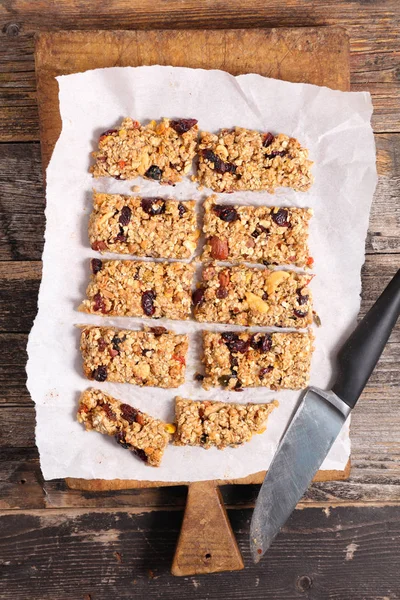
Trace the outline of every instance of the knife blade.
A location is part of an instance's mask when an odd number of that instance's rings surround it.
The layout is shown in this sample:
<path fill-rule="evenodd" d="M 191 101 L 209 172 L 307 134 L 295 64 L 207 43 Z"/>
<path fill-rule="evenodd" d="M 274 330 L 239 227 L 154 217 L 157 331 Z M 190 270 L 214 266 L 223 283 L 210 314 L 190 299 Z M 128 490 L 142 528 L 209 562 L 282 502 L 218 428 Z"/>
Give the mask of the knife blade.
<path fill-rule="evenodd" d="M 254 562 L 259 562 L 307 489 L 338 435 L 351 410 L 355 405 L 383 350 L 400 313 L 400 269 L 373 306 L 361 321 L 338 353 L 338 375 L 332 390 L 327 392 L 314 387 L 309 387 L 278 447 L 260 490 L 253 513 L 250 530 L 250 547 Z"/>

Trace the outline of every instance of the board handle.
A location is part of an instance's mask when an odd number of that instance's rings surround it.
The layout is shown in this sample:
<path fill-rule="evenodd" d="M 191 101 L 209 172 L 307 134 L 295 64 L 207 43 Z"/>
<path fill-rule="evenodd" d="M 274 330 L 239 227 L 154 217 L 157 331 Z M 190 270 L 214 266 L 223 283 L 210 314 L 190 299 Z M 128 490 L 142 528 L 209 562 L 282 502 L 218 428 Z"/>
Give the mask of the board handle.
<path fill-rule="evenodd" d="M 225 509 L 220 491 L 214 481 L 202 481 L 189 484 L 186 508 L 171 570 L 172 574 L 176 576 L 185 576 L 218 572 L 240 570 L 244 568 L 243 560 Z"/>

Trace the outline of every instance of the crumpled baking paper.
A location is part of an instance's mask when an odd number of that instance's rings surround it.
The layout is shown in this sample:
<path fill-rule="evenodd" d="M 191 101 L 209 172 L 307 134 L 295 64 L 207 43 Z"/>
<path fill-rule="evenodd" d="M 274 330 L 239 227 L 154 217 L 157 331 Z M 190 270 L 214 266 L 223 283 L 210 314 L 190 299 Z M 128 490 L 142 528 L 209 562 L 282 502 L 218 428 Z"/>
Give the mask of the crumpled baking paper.
<path fill-rule="evenodd" d="M 278 443 L 301 397 L 301 393 L 294 391 L 275 392 L 257 388 L 238 393 L 215 390 L 204 391 L 192 377 L 199 366 L 201 329 L 233 329 L 229 326 L 160 320 L 155 323 L 190 335 L 190 348 L 185 385 L 174 391 L 119 384 L 89 382 L 83 377 L 79 347 L 79 331 L 74 325 L 83 323 L 137 328 L 153 322 L 136 318 L 107 318 L 79 313 L 77 307 L 84 296 L 89 277 L 89 259 L 97 254 L 88 247 L 87 227 L 93 186 L 99 191 L 130 193 L 133 185 L 140 185 L 140 194 L 202 201 L 211 191 L 199 191 L 189 177 L 175 187 L 160 187 L 158 183 L 138 179 L 134 181 L 94 180 L 89 173 L 92 152 L 96 147 L 100 133 L 117 125 L 125 115 L 141 121 L 164 117 L 197 117 L 200 129 L 214 131 L 224 127 L 238 126 L 294 136 L 307 148 L 314 165 L 315 185 L 305 194 L 282 188 L 273 195 L 263 192 L 224 194 L 219 198 L 225 202 L 311 207 L 315 210 L 310 229 L 311 254 L 315 259 L 313 290 L 315 307 L 323 326 L 315 328 L 316 348 L 312 363 L 311 384 L 327 389 L 331 384 L 336 351 L 355 325 L 360 303 L 360 270 L 364 260 L 364 248 L 371 203 L 376 182 L 375 147 L 370 121 L 372 109 L 369 93 L 347 93 L 307 84 L 294 84 L 250 74 L 233 77 L 226 72 L 152 66 L 148 67 L 99 69 L 58 78 L 62 131 L 47 171 L 45 248 L 43 254 L 43 276 L 39 295 L 38 312 L 28 343 L 28 388 L 36 405 L 37 417 L 36 437 L 44 479 L 66 477 L 176 481 L 239 478 L 268 468 Z M 116 397 L 152 415 L 171 421 L 175 395 L 196 399 L 214 399 L 236 402 L 266 402 L 276 398 L 280 404 L 269 418 L 267 430 L 240 448 L 223 450 L 168 446 L 160 469 L 148 467 L 109 438 L 94 432 L 86 432 L 75 418 L 80 393 L 91 385 L 97 386 Z M 323 465 L 323 470 L 344 469 L 350 454 L 349 428 L 346 424 Z"/>

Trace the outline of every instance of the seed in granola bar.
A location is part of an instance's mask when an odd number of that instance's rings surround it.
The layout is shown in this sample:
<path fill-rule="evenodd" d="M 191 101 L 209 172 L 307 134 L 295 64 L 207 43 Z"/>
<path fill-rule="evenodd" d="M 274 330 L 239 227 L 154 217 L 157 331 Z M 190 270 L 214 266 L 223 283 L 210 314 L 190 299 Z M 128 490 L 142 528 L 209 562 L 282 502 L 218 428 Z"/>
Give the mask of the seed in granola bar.
<path fill-rule="evenodd" d="M 161 198 L 142 198 L 141 204 L 142 210 L 151 216 L 162 214 L 165 212 L 165 201 Z"/>
<path fill-rule="evenodd" d="M 228 258 L 229 250 L 228 241 L 223 238 L 218 238 L 217 236 L 213 236 L 209 239 L 209 243 L 211 247 L 211 251 L 210 251 L 212 258 L 219 260 L 225 260 Z"/>
<path fill-rule="evenodd" d="M 203 381 L 205 376 L 203 374 L 199 373 L 195 373 L 194 378 L 195 381 L 199 381 L 199 382 Z"/>
<path fill-rule="evenodd" d="M 156 165 L 151 165 L 145 174 L 145 177 L 147 177 L 150 179 L 157 180 L 161 180 L 162 176 L 162 170 Z"/>
<path fill-rule="evenodd" d="M 184 134 L 197 124 L 197 119 L 180 119 L 176 120 L 171 120 L 170 122 L 170 126 L 180 135 Z"/>
<path fill-rule="evenodd" d="M 297 300 L 299 305 L 303 305 L 307 303 L 309 299 L 309 296 L 307 295 L 302 295 L 302 292 L 299 288 L 297 291 Z"/>
<path fill-rule="evenodd" d="M 259 376 L 259 378 L 263 378 L 266 374 L 270 373 L 273 369 L 274 368 L 270 365 L 266 367 L 260 369 Z"/>
<path fill-rule="evenodd" d="M 91 248 L 96 251 L 102 251 L 107 250 L 107 246 L 105 242 L 103 241 L 96 241 L 92 243 Z"/>
<path fill-rule="evenodd" d="M 295 309 L 293 310 L 294 314 L 299 318 L 303 318 L 307 316 L 308 314 L 308 310 L 306 311 L 302 311 Z"/>
<path fill-rule="evenodd" d="M 148 462 L 148 458 L 144 450 L 143 449 L 135 448 L 134 447 L 133 452 L 134 454 L 144 462 L 146 463 Z"/>
<path fill-rule="evenodd" d="M 101 311 L 103 314 L 107 312 L 104 298 L 101 296 L 100 292 L 97 292 L 93 297 L 94 301 L 93 308 L 93 310 L 97 311 Z"/>
<path fill-rule="evenodd" d="M 108 403 L 104 403 L 102 407 L 107 416 L 108 419 L 114 421 L 117 419 L 115 412 L 113 411 L 111 407 Z"/>
<path fill-rule="evenodd" d="M 208 149 L 202 150 L 202 155 L 205 159 L 214 164 L 214 170 L 219 173 L 223 174 L 227 172 L 235 175 L 237 167 L 233 163 L 225 162 L 215 154 L 212 150 Z"/>
<path fill-rule="evenodd" d="M 132 446 L 131 445 L 127 443 L 121 431 L 115 435 L 115 439 L 119 445 L 121 445 L 124 449 L 128 449 Z"/>
<path fill-rule="evenodd" d="M 148 316 L 152 316 L 153 315 L 155 311 L 154 302 L 156 295 L 154 291 L 152 290 L 148 290 L 143 293 L 142 296 L 141 302 L 144 313 Z"/>
<path fill-rule="evenodd" d="M 288 211 L 282 208 L 280 208 L 276 213 L 274 212 L 270 213 L 273 220 L 278 226 L 283 227 L 288 227 L 290 224 L 288 220 L 287 221 L 288 215 Z"/>
<path fill-rule="evenodd" d="M 91 266 L 93 274 L 97 274 L 102 268 L 103 264 L 101 260 L 99 259 L 92 259 L 91 262 Z"/>
<path fill-rule="evenodd" d="M 167 333 L 167 329 L 165 327 L 159 326 L 154 326 L 156 327 L 151 327 L 150 330 L 156 337 L 160 336 L 163 334 Z"/>
<path fill-rule="evenodd" d="M 216 205 L 213 208 L 215 214 L 222 220 L 226 222 L 233 222 L 239 219 L 239 216 L 235 208 L 230 206 Z"/>
<path fill-rule="evenodd" d="M 178 210 L 180 218 L 184 217 L 183 216 L 187 211 L 186 207 L 180 202 L 179 202 L 178 206 Z"/>
<path fill-rule="evenodd" d="M 128 206 L 124 206 L 121 211 L 121 213 L 119 217 L 119 222 L 122 226 L 126 226 L 130 223 L 132 213 L 130 208 Z"/>
<path fill-rule="evenodd" d="M 274 140 L 274 135 L 269 132 L 267 132 L 264 137 L 263 142 L 263 147 L 267 147 L 271 145 Z"/>
<path fill-rule="evenodd" d="M 130 424 L 136 422 L 136 418 L 138 414 L 138 410 L 131 406 L 127 404 L 121 404 L 120 406 L 121 414 L 122 418 L 126 420 Z"/>
<path fill-rule="evenodd" d="M 107 342 L 103 339 L 105 338 L 100 337 L 98 340 L 98 347 L 100 352 L 102 352 L 106 349 L 107 345 Z"/>
<path fill-rule="evenodd" d="M 93 372 L 93 379 L 99 382 L 103 382 L 106 381 L 107 377 L 107 368 L 104 366 L 98 366 Z"/>
<path fill-rule="evenodd" d="M 200 287 L 195 290 L 192 295 L 192 302 L 194 306 L 194 307 L 198 307 L 202 303 L 204 298 L 205 290 L 204 288 Z"/>

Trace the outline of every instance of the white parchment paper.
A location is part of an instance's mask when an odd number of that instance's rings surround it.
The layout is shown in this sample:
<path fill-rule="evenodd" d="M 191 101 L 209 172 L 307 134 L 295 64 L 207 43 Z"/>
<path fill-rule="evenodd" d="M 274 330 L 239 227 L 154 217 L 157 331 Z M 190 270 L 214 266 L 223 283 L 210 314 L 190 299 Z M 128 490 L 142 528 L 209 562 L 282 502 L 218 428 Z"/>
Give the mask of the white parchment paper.
<path fill-rule="evenodd" d="M 44 479 L 64 477 L 185 481 L 218 478 L 237 478 L 268 468 L 279 440 L 300 398 L 300 393 L 291 391 L 273 392 L 260 388 L 237 393 L 218 390 L 204 391 L 192 378 L 199 365 L 199 330 L 205 327 L 227 329 L 232 327 L 163 320 L 152 323 L 191 334 L 186 383 L 176 391 L 107 383 L 94 385 L 152 415 L 168 420 L 173 419 L 173 399 L 176 394 L 193 399 L 205 398 L 239 402 L 263 402 L 278 398 L 280 405 L 269 419 L 267 432 L 240 448 L 226 450 L 168 447 L 161 468 L 148 468 L 129 452 L 118 447 L 113 439 L 93 432 L 87 433 L 75 418 L 80 392 L 91 384 L 82 375 L 77 323 L 107 324 L 139 329 L 144 320 L 132 318 L 109 318 L 80 314 L 76 309 L 84 295 L 89 276 L 89 259 L 97 254 L 89 248 L 87 229 L 92 186 L 101 191 L 130 193 L 133 185 L 140 184 L 140 194 L 202 201 L 209 191 L 199 191 L 189 177 L 172 189 L 142 180 L 126 182 L 108 179 L 93 180 L 89 173 L 90 153 L 95 149 L 100 132 L 116 126 L 125 115 L 142 121 L 164 117 L 196 117 L 201 129 L 214 131 L 222 127 L 239 126 L 295 136 L 309 150 L 314 166 L 315 184 L 307 194 L 281 188 L 274 196 L 267 193 L 239 193 L 221 195 L 221 201 L 228 202 L 313 207 L 315 215 L 311 221 L 310 244 L 315 264 L 312 286 L 315 306 L 323 325 L 316 331 L 316 349 L 312 363 L 311 384 L 327 389 L 331 383 L 335 352 L 354 326 L 360 303 L 360 270 L 364 260 L 364 248 L 371 202 L 376 183 L 375 148 L 370 122 L 372 107 L 369 93 L 346 93 L 306 84 L 292 84 L 251 74 L 234 77 L 224 72 L 153 66 L 149 67 L 100 69 L 58 78 L 62 131 L 47 171 L 46 212 L 47 221 L 38 312 L 28 343 L 28 388 L 36 405 L 37 417 L 36 437 Z M 346 424 L 324 463 L 322 469 L 344 469 L 350 453 L 349 430 Z"/>

